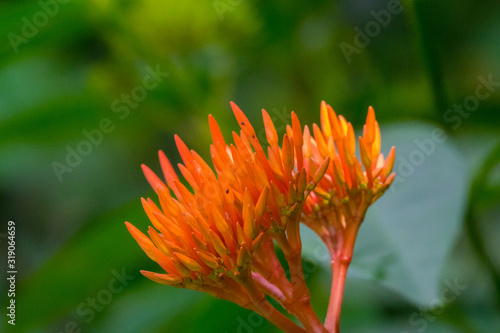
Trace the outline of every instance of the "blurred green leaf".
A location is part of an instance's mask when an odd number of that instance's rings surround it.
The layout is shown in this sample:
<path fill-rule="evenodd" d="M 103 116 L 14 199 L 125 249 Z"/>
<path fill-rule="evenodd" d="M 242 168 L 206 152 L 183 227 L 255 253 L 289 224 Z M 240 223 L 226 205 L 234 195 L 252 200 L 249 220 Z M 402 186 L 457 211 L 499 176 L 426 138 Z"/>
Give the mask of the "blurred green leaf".
<path fill-rule="evenodd" d="M 22 319 L 17 326 L 24 331 L 52 323 L 56 318 L 62 318 L 69 313 L 74 314 L 79 304 L 86 301 L 87 297 L 95 297 L 98 291 L 108 287 L 109 282 L 114 276 L 114 271 L 137 277 L 139 262 L 147 262 L 142 252 L 135 244 L 123 223 L 126 219 L 132 219 L 136 225 L 136 221 L 146 220 L 139 203 L 122 208 L 110 214 L 105 215 L 90 222 L 72 239 L 48 262 L 35 274 L 19 286 L 19 292 L 17 296 L 17 302 L 24 305 L 18 309 L 19 315 Z M 146 263 L 140 268 L 146 268 Z"/>
<path fill-rule="evenodd" d="M 234 332 L 238 330 L 245 332 L 252 328 L 257 331 L 278 332 L 271 324 L 258 315 L 227 301 L 219 300 L 211 296 L 196 291 L 180 289 L 159 285 L 143 278 L 144 282 L 128 290 L 110 309 L 109 314 L 93 328 L 95 332 L 105 332 L 118 331 L 122 333 L 149 332 L 180 332 L 187 333 L 210 332 Z"/>

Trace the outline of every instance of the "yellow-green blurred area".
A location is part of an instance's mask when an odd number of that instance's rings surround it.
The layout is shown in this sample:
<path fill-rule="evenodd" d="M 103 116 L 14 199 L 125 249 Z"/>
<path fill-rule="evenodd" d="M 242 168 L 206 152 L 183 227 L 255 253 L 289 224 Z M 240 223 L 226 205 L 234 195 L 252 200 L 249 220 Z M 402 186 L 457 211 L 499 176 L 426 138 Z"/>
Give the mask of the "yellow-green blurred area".
<path fill-rule="evenodd" d="M 3 310 L 1 327 L 8 332 L 279 332 L 262 318 L 235 305 L 198 292 L 155 284 L 138 273 L 140 269 L 161 272 L 161 268 L 149 260 L 125 229 L 126 219 L 145 232 L 149 222 L 140 204 L 140 196 L 156 198 L 140 171 L 141 162 L 160 172 L 156 151 L 163 149 L 174 164 L 181 162 L 173 140 L 176 133 L 205 159 L 210 160 L 208 114 L 214 114 L 228 143 L 237 127 L 228 102 L 235 101 L 253 123 L 261 141 L 265 142 L 260 109 L 267 109 L 282 136 L 293 109 L 303 124 L 319 123 L 319 103 L 324 99 L 360 133 L 369 104 L 373 106 L 382 129 L 382 153 L 387 154 L 392 145 L 396 146 L 396 180 L 392 188 L 371 208 L 361 229 L 345 291 L 341 325 L 342 332 L 500 332 L 500 60 L 500 3 L 496 1 L 311 1 L 303 2 L 275 1 L 43 0 L 39 1 L 2 1 L 0 5 L 0 240 L 2 269 L 7 275 L 7 221 L 14 220 L 16 227 L 16 326 L 9 325 Z M 327 308 L 330 285 L 329 260 L 316 237 L 304 228 L 304 261 L 314 309 L 322 319 Z M 9 301 L 7 279 L 0 279 L 4 312 Z"/>

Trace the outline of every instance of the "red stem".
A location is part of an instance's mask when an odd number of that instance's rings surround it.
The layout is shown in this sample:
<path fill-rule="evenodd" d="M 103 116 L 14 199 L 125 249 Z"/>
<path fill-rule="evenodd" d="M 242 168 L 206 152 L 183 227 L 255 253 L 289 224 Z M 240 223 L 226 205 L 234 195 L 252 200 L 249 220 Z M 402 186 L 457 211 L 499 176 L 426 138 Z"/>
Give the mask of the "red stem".
<path fill-rule="evenodd" d="M 306 331 L 295 323 L 285 316 L 275 308 L 266 300 L 265 295 L 257 287 L 251 275 L 249 275 L 241 279 L 240 282 L 246 289 L 252 301 L 252 306 L 254 311 L 260 314 L 276 326 L 282 330 L 287 333 L 306 333 Z"/>
<path fill-rule="evenodd" d="M 289 221 L 287 228 L 288 239 L 284 234 L 276 239 L 282 249 L 289 266 L 291 279 L 292 293 L 291 299 L 285 307 L 288 311 L 296 316 L 304 326 L 308 332 L 317 333 L 325 333 L 327 332 L 311 306 L 310 301 L 310 295 L 305 280 L 302 264 L 302 255 L 301 257 L 302 248 L 300 238 L 300 230 L 298 225 L 299 221 Z"/>
<path fill-rule="evenodd" d="M 256 308 L 255 311 L 262 315 L 262 316 L 268 320 L 273 324 L 282 330 L 287 333 L 306 333 L 306 331 L 286 317 L 280 312 L 274 308 L 271 304 L 266 301 L 258 302 L 258 304 L 254 304 Z"/>
<path fill-rule="evenodd" d="M 252 272 L 252 277 L 257 285 L 263 292 L 271 297 L 276 300 L 279 304 L 283 306 L 286 304 L 287 298 L 282 291 L 276 284 L 274 284 L 265 278 L 260 274 L 256 272 Z"/>
<path fill-rule="evenodd" d="M 347 228 L 339 231 L 338 235 L 342 237 L 337 244 L 339 248 L 335 249 L 329 246 L 330 256 L 331 254 L 332 281 L 330 298 L 325 325 L 326 329 L 330 332 L 339 333 L 340 314 L 347 271 L 351 262 L 356 238 L 360 223 L 356 221 L 347 222 Z M 335 243 L 331 241 L 327 243 L 327 245 Z"/>

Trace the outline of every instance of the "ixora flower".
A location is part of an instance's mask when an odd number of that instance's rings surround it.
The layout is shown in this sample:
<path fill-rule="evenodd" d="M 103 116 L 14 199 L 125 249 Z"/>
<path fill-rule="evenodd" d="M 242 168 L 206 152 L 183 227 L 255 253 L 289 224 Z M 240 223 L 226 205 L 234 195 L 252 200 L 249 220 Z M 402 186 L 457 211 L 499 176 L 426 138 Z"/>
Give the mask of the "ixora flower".
<path fill-rule="evenodd" d="M 366 123 L 363 129 L 363 137 L 359 137 L 360 162 L 355 154 L 356 142 L 353 127 L 342 115 L 337 116 L 332 107 L 323 101 L 321 105 L 321 129 L 313 123 L 313 139 L 307 126 L 304 131 L 304 164 L 307 170 L 316 170 L 327 158 L 332 161 L 322 180 L 318 183 L 313 193 L 309 196 L 304 208 L 303 222 L 317 233 L 326 245 L 330 253 L 332 266 L 332 286 L 329 306 L 325 327 L 330 330 L 338 332 L 340 309 L 346 272 L 351 260 L 357 233 L 369 206 L 375 202 L 393 182 L 396 173 L 391 174 L 395 157 L 395 146 L 392 147 L 386 159 L 380 152 L 381 144 L 380 129 L 373 108 L 369 107 Z"/>
<path fill-rule="evenodd" d="M 281 141 L 267 112 L 262 111 L 268 144 L 265 150 L 257 138 L 255 131 L 242 111 L 232 102 L 231 106 L 241 129 L 239 134 L 233 132 L 233 144 L 227 144 L 214 118 L 209 115 L 209 123 L 213 141 L 210 149 L 214 170 L 193 150 L 189 150 L 179 137 L 175 139 L 183 164 L 178 165 L 180 172 L 193 191 L 184 186 L 165 154 L 160 150 L 159 157 L 165 182 L 146 166 L 142 166 L 144 174 L 158 196 L 159 206 L 151 199 L 142 199 L 143 207 L 153 226 L 148 229 L 149 238 L 131 224 L 126 222 L 129 231 L 147 255 L 161 266 L 166 273 L 140 271 L 144 276 L 156 282 L 182 288 L 198 290 L 235 303 L 258 313 L 286 332 L 337 332 L 342 290 L 357 231 L 367 209 L 389 186 L 395 176 L 390 174 L 394 160 L 394 147 L 386 160 L 380 154 L 380 132 L 371 107 L 360 144 L 361 165 L 354 154 L 355 146 L 353 127 L 341 116 L 337 117 L 331 108 L 323 102 L 321 108 L 322 131 L 313 124 L 314 140 L 306 125 L 303 131 L 295 112 L 291 114 L 292 121 Z M 302 268 L 300 222 L 304 223 L 318 233 L 330 250 L 334 274 L 331 299 L 326 325 L 320 321 L 312 308 Z M 274 299 L 303 324 L 302 328 L 272 306 L 266 299 L 266 295 Z M 275 243 L 281 248 L 288 264 L 290 279 L 286 277 L 285 270 L 276 255 Z"/>

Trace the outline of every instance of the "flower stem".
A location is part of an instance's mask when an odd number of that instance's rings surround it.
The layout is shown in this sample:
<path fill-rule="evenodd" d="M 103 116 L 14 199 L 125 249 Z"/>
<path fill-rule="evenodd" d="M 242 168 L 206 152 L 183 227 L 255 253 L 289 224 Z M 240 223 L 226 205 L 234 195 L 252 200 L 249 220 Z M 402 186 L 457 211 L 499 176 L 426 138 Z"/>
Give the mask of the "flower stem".
<path fill-rule="evenodd" d="M 273 324 L 285 332 L 290 333 L 305 333 L 306 331 L 295 323 L 285 316 L 275 308 L 266 300 L 265 295 L 257 287 L 251 275 L 249 275 L 239 280 L 239 281 L 245 288 L 247 290 L 252 302 L 252 309 L 261 315 L 268 320 Z"/>
<path fill-rule="evenodd" d="M 305 282 L 305 278 L 302 265 L 301 247 L 300 236 L 296 238 L 294 243 L 290 242 L 284 235 L 277 239 L 278 242 L 283 251 L 289 266 L 291 280 L 292 292 L 291 299 L 285 307 L 288 311 L 296 316 L 304 326 L 308 332 L 317 333 L 325 333 L 327 332 L 323 325 L 312 308 L 310 302 L 310 296 L 309 291 Z"/>
<path fill-rule="evenodd" d="M 310 295 L 305 280 L 302 265 L 302 259 L 300 253 L 286 258 L 289 264 L 292 283 L 292 298 L 290 305 L 287 309 L 299 319 L 307 330 L 307 332 L 327 332 L 311 306 L 310 301 Z"/>
<path fill-rule="evenodd" d="M 356 238 L 360 223 L 352 222 L 354 223 L 347 223 L 347 228 L 334 236 L 342 234 L 342 239 L 339 239 L 337 243 L 339 247 L 336 249 L 329 247 L 331 259 L 332 275 L 332 281 L 330 298 L 325 325 L 326 329 L 330 332 L 339 333 L 340 315 L 347 270 L 352 260 L 353 251 Z M 330 242 L 326 244 L 333 244 L 336 242 Z"/>
<path fill-rule="evenodd" d="M 332 278 L 331 293 L 325 325 L 326 328 L 331 332 L 339 333 L 339 327 L 341 308 L 342 301 L 346 275 L 348 266 L 348 263 L 342 263 L 337 261 L 334 263 L 332 263 L 332 272 L 333 276 Z"/>
<path fill-rule="evenodd" d="M 264 302 L 259 302 L 256 306 L 256 311 L 268 320 L 273 324 L 285 332 L 290 333 L 306 333 L 306 331 L 286 317 L 269 303 L 266 301 L 262 301 Z"/>

